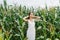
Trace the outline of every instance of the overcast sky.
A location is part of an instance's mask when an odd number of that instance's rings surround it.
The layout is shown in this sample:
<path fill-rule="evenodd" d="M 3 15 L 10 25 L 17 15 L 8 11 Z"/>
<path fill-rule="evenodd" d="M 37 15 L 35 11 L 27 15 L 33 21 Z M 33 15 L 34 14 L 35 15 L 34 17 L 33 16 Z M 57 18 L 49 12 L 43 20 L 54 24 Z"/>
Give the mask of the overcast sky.
<path fill-rule="evenodd" d="M 19 4 L 24 5 L 28 7 L 34 6 L 32 7 L 39 7 L 39 6 L 43 8 L 45 7 L 45 5 L 46 3 L 48 7 L 54 6 L 58 6 L 59 4 L 59 0 L 7 0 L 7 4 L 10 5 L 15 5 L 13 4 L 21 5 Z M 0 4 L 3 4 L 3 0 L 0 0 Z"/>

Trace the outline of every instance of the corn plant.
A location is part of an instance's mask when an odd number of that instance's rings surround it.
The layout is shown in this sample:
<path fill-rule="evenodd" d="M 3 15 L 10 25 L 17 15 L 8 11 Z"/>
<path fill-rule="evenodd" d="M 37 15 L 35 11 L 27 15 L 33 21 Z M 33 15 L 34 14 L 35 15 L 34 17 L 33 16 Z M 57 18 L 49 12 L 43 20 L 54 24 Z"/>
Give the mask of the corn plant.
<path fill-rule="evenodd" d="M 26 35 L 28 27 L 28 23 L 27 23 L 23 21 L 23 17 L 27 16 L 30 11 L 34 13 L 34 15 L 42 17 L 40 19 L 40 21 L 36 21 L 35 23 L 36 23 L 35 27 L 36 25 L 35 29 L 36 27 L 36 40 L 58 40 L 56 39 L 60 40 L 60 7 L 59 6 L 50 8 L 48 9 L 46 4 L 46 8 L 44 9 L 38 8 L 34 9 L 33 7 L 29 8 L 28 8 L 25 6 L 20 5 L 18 8 L 15 4 L 14 8 L 13 5 L 7 6 L 6 0 L 4 0 L 4 5 L 0 5 L 0 40 L 27 40 Z"/>

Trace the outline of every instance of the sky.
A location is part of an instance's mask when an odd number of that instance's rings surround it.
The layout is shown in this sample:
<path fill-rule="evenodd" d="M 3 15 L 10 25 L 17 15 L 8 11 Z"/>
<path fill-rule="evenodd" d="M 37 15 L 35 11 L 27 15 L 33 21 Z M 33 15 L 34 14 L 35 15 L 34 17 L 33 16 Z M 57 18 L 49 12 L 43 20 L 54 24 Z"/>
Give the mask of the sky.
<path fill-rule="evenodd" d="M 59 0 L 7 0 L 7 4 L 10 5 L 12 5 L 17 4 L 19 7 L 20 4 L 24 6 L 24 5 L 28 7 L 34 6 L 32 7 L 36 8 L 39 7 L 44 8 L 46 4 L 48 6 L 46 7 L 58 6 L 59 6 Z M 0 0 L 0 4 L 3 4 L 3 0 Z"/>

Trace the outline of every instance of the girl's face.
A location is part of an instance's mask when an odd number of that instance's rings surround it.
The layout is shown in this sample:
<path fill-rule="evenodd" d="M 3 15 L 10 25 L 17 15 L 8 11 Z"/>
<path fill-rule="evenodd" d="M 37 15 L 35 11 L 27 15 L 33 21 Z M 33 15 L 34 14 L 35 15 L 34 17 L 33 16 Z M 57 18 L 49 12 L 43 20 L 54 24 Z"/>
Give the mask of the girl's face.
<path fill-rule="evenodd" d="M 30 13 L 30 17 L 32 18 L 34 16 L 33 13 Z"/>

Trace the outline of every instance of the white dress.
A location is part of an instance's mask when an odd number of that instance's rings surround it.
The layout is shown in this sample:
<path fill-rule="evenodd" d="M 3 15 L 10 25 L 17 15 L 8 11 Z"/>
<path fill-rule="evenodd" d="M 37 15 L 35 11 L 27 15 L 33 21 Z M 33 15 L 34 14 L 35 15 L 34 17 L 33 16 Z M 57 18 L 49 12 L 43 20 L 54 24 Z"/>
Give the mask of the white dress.
<path fill-rule="evenodd" d="M 28 25 L 27 36 L 27 40 L 35 40 L 35 24 L 34 20 L 30 21 L 29 19 L 28 21 Z"/>

